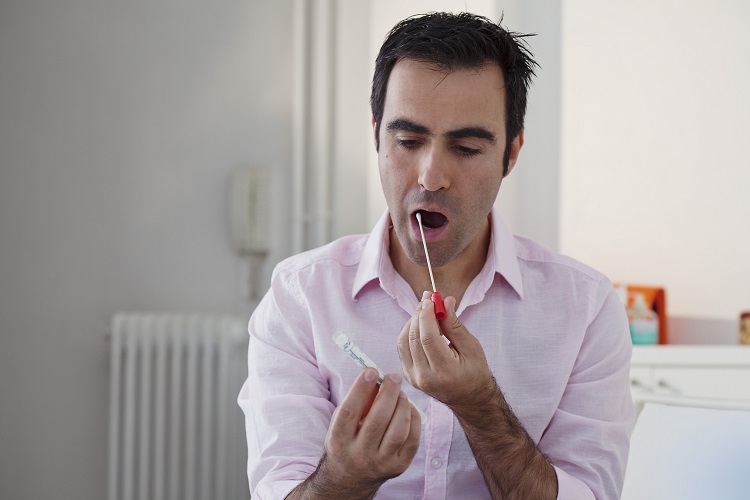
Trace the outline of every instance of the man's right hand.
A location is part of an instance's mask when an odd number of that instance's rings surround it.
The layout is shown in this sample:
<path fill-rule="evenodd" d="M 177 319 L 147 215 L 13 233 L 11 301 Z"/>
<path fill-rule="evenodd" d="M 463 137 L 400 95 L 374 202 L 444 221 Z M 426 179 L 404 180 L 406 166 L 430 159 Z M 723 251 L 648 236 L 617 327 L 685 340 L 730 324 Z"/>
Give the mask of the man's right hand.
<path fill-rule="evenodd" d="M 418 448 L 421 429 L 420 416 L 400 389 L 402 378 L 400 374 L 391 373 L 386 376 L 381 385 L 377 386 L 377 370 L 367 367 L 357 378 L 344 399 L 334 412 L 325 441 L 325 452 L 315 472 L 289 494 L 288 499 L 345 498 L 349 499 L 372 498 L 380 486 L 387 480 L 403 473 L 412 461 Z"/>

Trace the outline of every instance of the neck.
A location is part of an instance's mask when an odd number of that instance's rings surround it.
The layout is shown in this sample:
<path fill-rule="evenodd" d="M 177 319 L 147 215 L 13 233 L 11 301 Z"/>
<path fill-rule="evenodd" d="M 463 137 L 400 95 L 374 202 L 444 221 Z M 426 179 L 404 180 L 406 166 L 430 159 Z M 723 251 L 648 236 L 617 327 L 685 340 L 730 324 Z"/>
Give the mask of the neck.
<path fill-rule="evenodd" d="M 491 232 L 488 218 L 479 234 L 461 253 L 448 263 L 440 267 L 433 267 L 433 273 L 437 290 L 445 298 L 449 296 L 455 297 L 458 306 L 466 290 L 473 279 L 479 274 L 485 263 L 489 246 Z M 424 290 L 433 291 L 427 266 L 418 265 L 409 259 L 398 239 L 395 230 L 391 227 L 389 252 L 394 268 L 407 282 L 411 287 L 417 298 L 420 299 Z"/>

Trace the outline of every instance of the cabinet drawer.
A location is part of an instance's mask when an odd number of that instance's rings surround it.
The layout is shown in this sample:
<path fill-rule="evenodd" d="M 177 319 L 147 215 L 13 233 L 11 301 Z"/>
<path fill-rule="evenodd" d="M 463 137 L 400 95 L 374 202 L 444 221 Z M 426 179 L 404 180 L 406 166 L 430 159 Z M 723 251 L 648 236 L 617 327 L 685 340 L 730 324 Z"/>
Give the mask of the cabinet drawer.
<path fill-rule="evenodd" d="M 750 399 L 750 368 L 733 367 L 729 368 L 663 367 L 653 367 L 652 387 L 654 392 L 664 394 L 675 394 L 698 397 L 742 399 Z"/>

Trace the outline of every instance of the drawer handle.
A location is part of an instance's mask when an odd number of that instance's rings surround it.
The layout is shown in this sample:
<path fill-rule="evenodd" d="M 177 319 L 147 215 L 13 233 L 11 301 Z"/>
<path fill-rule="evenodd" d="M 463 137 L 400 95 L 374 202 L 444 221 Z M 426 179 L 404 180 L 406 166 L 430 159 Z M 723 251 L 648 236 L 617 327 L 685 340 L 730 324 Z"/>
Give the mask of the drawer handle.
<path fill-rule="evenodd" d="M 642 393 L 652 393 L 654 390 L 643 383 L 639 380 L 635 379 L 631 379 L 631 388 L 638 391 Z"/>
<path fill-rule="evenodd" d="M 657 384 L 658 388 L 661 389 L 665 390 L 672 394 L 681 395 L 682 391 L 677 388 L 666 381 L 662 379 L 658 379 Z"/>

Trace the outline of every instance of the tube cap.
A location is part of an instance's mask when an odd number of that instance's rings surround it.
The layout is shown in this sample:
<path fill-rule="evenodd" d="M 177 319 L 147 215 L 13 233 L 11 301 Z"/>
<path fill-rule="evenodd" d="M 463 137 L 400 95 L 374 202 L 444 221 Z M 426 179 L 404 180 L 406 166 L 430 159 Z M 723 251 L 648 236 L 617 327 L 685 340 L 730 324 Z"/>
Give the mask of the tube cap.
<path fill-rule="evenodd" d="M 444 304 L 443 299 L 439 292 L 433 292 L 431 299 L 434 304 L 434 310 L 437 320 L 442 320 L 447 317 L 447 313 Z"/>

